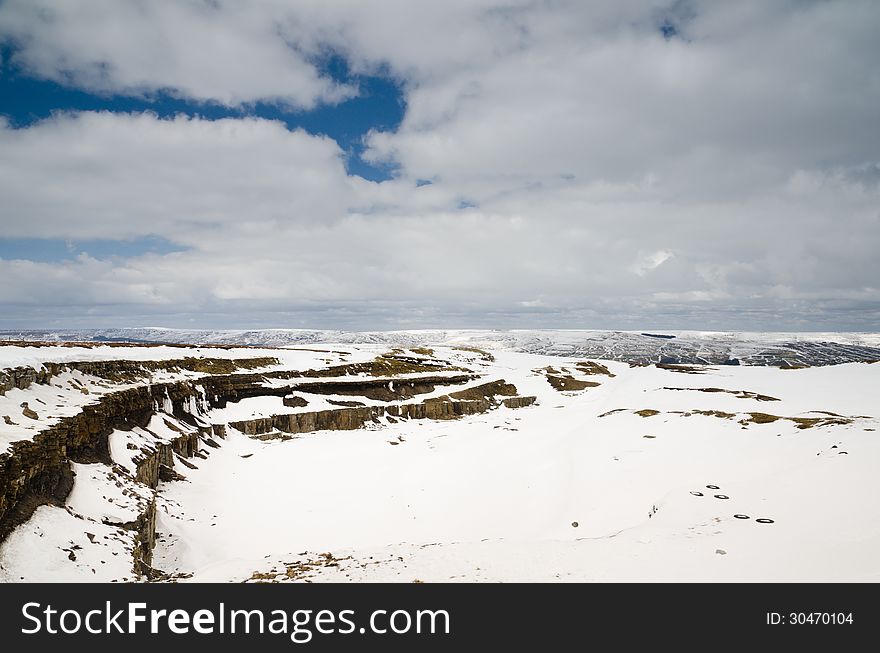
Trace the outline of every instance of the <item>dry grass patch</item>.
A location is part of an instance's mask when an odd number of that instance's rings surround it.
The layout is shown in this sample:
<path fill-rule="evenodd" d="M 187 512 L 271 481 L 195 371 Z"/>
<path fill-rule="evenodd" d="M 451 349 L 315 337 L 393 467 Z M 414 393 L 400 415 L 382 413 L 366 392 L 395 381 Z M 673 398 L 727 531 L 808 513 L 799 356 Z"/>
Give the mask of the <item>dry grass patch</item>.
<path fill-rule="evenodd" d="M 853 419 L 840 416 L 811 418 L 805 417 L 786 417 L 760 413 L 750 412 L 748 417 L 739 422 L 744 425 L 755 424 L 766 424 L 775 422 L 779 420 L 784 420 L 792 422 L 800 429 L 806 429 L 818 426 L 844 425 L 852 423 Z"/>
<path fill-rule="evenodd" d="M 533 372 L 544 375 L 549 384 L 556 390 L 560 392 L 575 392 L 602 385 L 596 382 L 579 380 L 574 378 L 568 369 L 564 368 L 557 370 L 551 366 L 535 369 Z"/>

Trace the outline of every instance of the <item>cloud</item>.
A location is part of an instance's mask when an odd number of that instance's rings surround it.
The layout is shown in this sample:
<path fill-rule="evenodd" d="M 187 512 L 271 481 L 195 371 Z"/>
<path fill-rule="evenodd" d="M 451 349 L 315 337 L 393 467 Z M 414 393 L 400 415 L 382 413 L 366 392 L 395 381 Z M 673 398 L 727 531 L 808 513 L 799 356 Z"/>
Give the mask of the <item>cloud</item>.
<path fill-rule="evenodd" d="M 875 40 L 880 11 L 875 3 L 779 2 L 459 2 L 440 3 L 261 2 L 240 10 L 239 3 L 183 3 L 173 10 L 183 16 L 173 29 L 161 21 L 165 5 L 112 3 L 113 24 L 85 11 L 66 29 L 33 17 L 30 4 L 7 2 L 0 9 L 0 32 L 17 35 L 16 61 L 34 74 L 102 90 L 171 88 L 192 97 L 232 103 L 292 93 L 290 102 L 332 101 L 332 84 L 316 75 L 317 87 L 293 83 L 322 48 L 344 53 L 355 71 L 385 70 L 402 81 L 408 109 L 399 130 L 370 134 L 368 156 L 400 165 L 397 178 L 378 184 L 347 175 L 335 142 L 265 120 L 160 119 L 151 114 L 67 113 L 20 130 L 0 124 L 0 238 L 165 238 L 186 251 L 111 259 L 84 257 L 57 263 L 0 260 L 0 303 L 9 308 L 7 323 L 63 317 L 81 324 L 203 321 L 202 326 L 298 326 L 361 328 L 456 326 L 516 326 L 630 328 L 876 328 L 880 320 L 880 167 L 876 107 L 880 105 L 880 48 Z M 208 60 L 203 47 L 230 31 L 230 51 Z M 152 59 L 158 41 L 168 53 Z"/>
<path fill-rule="evenodd" d="M 336 102 L 355 93 L 356 89 L 340 85 L 318 71 L 312 60 L 318 52 L 304 50 L 288 39 L 277 13 L 248 3 L 189 0 L 178 2 L 142 2 L 135 0 L 90 0 L 74 3 L 59 3 L 46 0 L 9 0 L 0 7 L 0 38 L 11 42 L 17 47 L 10 61 L 30 75 L 97 92 L 140 96 L 165 91 L 178 96 L 233 106 L 264 100 L 309 108 L 320 102 Z"/>
<path fill-rule="evenodd" d="M 210 121 L 182 116 L 165 120 L 148 113 L 136 114 L 85 112 L 61 114 L 23 130 L 0 124 L 0 191 L 4 199 L 0 236 L 69 238 L 77 241 L 93 238 L 128 238 L 156 234 L 185 245 L 213 248 L 211 233 L 264 237 L 271 233 L 284 233 L 293 223 L 333 221 L 344 215 L 356 189 L 369 183 L 346 175 L 339 146 L 331 139 L 309 135 L 301 130 L 289 131 L 282 123 L 252 118 Z"/>
<path fill-rule="evenodd" d="M 695 196 L 739 195 L 777 183 L 797 167 L 821 167 L 831 162 L 857 166 L 876 158 L 880 142 L 873 109 L 880 100 L 880 79 L 876 66 L 880 52 L 874 36 L 880 10 L 869 2 L 847 3 L 738 3 L 735 10 L 718 3 L 694 3 L 694 17 L 688 24 L 687 39 L 666 40 L 650 21 L 638 21 L 639 11 L 598 19 L 585 3 L 541 5 L 518 15 L 526 34 L 522 47 L 512 52 L 502 48 L 498 53 L 426 78 L 411 89 L 406 117 L 398 133 L 376 133 L 370 141 L 374 158 L 396 160 L 413 175 L 465 183 L 476 178 L 509 188 L 568 175 L 584 180 L 632 181 L 654 174 L 670 192 Z"/>
<path fill-rule="evenodd" d="M 672 252 L 661 250 L 640 258 L 633 267 L 633 272 L 639 276 L 643 276 L 663 264 L 674 256 Z"/>

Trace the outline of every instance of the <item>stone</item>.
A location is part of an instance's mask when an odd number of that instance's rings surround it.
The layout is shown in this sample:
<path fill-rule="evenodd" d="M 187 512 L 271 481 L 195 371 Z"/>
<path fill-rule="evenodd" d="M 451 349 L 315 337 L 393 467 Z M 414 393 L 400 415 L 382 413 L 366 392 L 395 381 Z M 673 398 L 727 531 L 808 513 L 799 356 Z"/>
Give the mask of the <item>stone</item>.
<path fill-rule="evenodd" d="M 512 408 L 518 408 L 530 406 L 536 403 L 538 397 L 532 396 L 522 396 L 518 397 L 504 398 L 502 402 L 505 407 Z"/>
<path fill-rule="evenodd" d="M 22 414 L 23 416 L 33 420 L 39 420 L 39 415 L 34 410 L 30 409 L 27 402 L 22 403 Z"/>

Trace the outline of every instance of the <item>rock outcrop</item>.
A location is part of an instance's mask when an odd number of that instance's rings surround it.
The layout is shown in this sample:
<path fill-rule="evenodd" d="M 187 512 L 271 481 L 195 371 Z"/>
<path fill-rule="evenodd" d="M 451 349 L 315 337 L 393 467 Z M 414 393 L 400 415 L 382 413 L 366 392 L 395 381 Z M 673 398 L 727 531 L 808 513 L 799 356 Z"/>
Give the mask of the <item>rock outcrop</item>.
<path fill-rule="evenodd" d="M 0 370 L 0 396 L 13 389 L 25 390 L 34 384 L 46 384 L 63 371 L 73 370 L 102 379 L 118 382 L 143 380 L 153 372 L 162 371 L 176 372 L 187 371 L 212 375 L 228 375 L 240 370 L 251 370 L 278 365 L 278 359 L 270 357 L 260 357 L 237 359 L 184 357 L 180 359 L 141 361 L 120 360 L 68 362 L 63 363 L 49 362 L 43 363 L 40 370 L 26 366 L 4 369 Z"/>
<path fill-rule="evenodd" d="M 411 398 L 417 395 L 434 392 L 437 386 L 457 385 L 465 383 L 474 379 L 476 375 L 454 375 L 452 376 L 421 376 L 417 378 L 396 380 L 383 378 L 373 379 L 297 383 L 292 386 L 296 391 L 310 394 L 356 396 L 379 401 L 394 401 Z"/>
<path fill-rule="evenodd" d="M 211 424 L 203 418 L 207 410 L 252 397 L 279 396 L 287 407 L 302 408 L 310 402 L 299 394 L 330 395 L 361 398 L 365 401 L 332 401 L 340 408 L 275 415 L 229 424 L 247 435 L 262 438 L 324 430 L 355 430 L 384 418 L 391 422 L 403 419 L 451 420 L 504 406 L 514 408 L 533 404 L 535 397 L 519 397 L 516 387 L 499 380 L 415 402 L 364 406 L 364 402 L 397 402 L 433 392 L 439 387 L 463 385 L 479 376 L 436 360 L 409 357 L 394 353 L 366 362 L 308 371 L 265 369 L 278 363 L 275 358 L 227 359 L 184 358 L 165 361 L 94 361 L 44 364 L 39 370 L 25 366 L 0 371 L 0 394 L 38 384 L 48 384 L 65 371 L 76 371 L 97 380 L 101 391 L 89 390 L 75 376 L 67 385 L 91 399 L 77 414 L 59 419 L 36 434 L 10 444 L 0 456 L 0 541 L 31 516 L 38 506 L 48 504 L 63 506 L 75 482 L 71 463 L 102 463 L 112 467 L 110 437 L 117 431 L 129 431 L 134 435 L 128 446 L 137 450 L 127 471 L 119 471 L 120 482 L 135 483 L 155 490 L 159 483 L 183 479 L 174 465 L 194 456 L 204 458 L 208 451 L 201 446 L 215 447 L 226 435 L 226 424 Z M 146 491 L 136 507 L 137 517 L 127 523 L 107 524 L 134 532 L 133 566 L 136 574 L 150 576 L 156 524 L 155 492 Z M 191 371 L 201 376 L 172 382 L 150 383 L 153 371 Z M 166 415 L 162 437 L 151 438 L 150 426 L 157 414 Z M 26 401 L 17 420 L 40 418 Z M 14 427 L 18 423 L 7 414 L 3 423 Z M 113 383 L 129 386 L 112 392 Z"/>
<path fill-rule="evenodd" d="M 51 375 L 47 370 L 43 369 L 38 371 L 31 367 L 18 367 L 0 370 L 0 395 L 5 395 L 5 393 L 15 388 L 23 390 L 35 383 L 45 383 Z"/>
<path fill-rule="evenodd" d="M 135 532 L 135 546 L 132 552 L 134 572 L 140 576 L 150 577 L 153 571 L 152 566 L 152 556 L 156 541 L 156 503 L 154 499 L 147 504 L 146 509 L 132 522 L 121 524 L 121 527 Z"/>
<path fill-rule="evenodd" d="M 0 453 L 0 542 L 18 524 L 26 520 L 39 504 L 63 502 L 72 487 L 72 478 L 69 461 L 88 463 L 93 462 L 111 463 L 108 438 L 114 429 L 127 430 L 147 423 L 155 408 L 167 399 L 182 415 L 184 404 L 201 394 L 190 381 L 137 387 L 107 394 L 93 404 L 85 406 L 77 415 L 64 418 L 28 440 L 13 442 L 7 451 Z M 152 478 L 153 471 L 143 471 L 145 479 Z"/>
<path fill-rule="evenodd" d="M 520 396 L 516 397 L 512 397 L 503 399 L 502 402 L 504 406 L 512 409 L 530 406 L 536 403 L 537 399 L 535 396 Z"/>
<path fill-rule="evenodd" d="M 522 397 L 517 395 L 516 387 L 503 381 L 493 382 L 441 397 L 430 398 L 420 403 L 396 404 L 377 406 L 349 407 L 317 411 L 280 414 L 267 417 L 230 422 L 229 426 L 251 436 L 259 436 L 275 432 L 298 434 L 324 430 L 352 430 L 361 428 L 370 423 L 379 423 L 382 416 L 394 419 L 423 419 L 446 420 L 457 419 L 464 416 L 482 413 L 502 405 L 512 409 L 534 404 L 536 400 L 534 396 Z M 499 401 L 496 394 L 510 395 Z"/>

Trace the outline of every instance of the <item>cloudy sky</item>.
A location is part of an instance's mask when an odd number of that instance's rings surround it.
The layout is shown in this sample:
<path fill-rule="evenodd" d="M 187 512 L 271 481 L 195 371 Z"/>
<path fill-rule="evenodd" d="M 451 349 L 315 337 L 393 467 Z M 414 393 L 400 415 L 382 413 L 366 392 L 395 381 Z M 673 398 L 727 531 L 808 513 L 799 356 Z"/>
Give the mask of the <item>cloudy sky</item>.
<path fill-rule="evenodd" d="M 873 1 L 533 0 L 299 0 L 146 2 L 142 0 L 0 0 L 0 328 L 116 326 L 378 328 L 494 327 L 880 330 L 880 3 Z"/>

